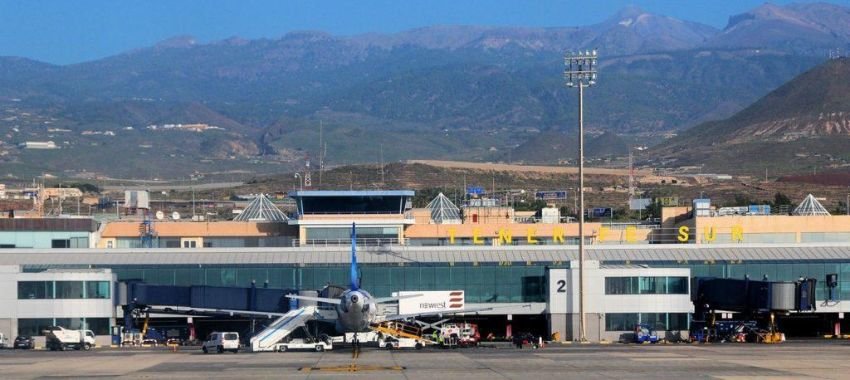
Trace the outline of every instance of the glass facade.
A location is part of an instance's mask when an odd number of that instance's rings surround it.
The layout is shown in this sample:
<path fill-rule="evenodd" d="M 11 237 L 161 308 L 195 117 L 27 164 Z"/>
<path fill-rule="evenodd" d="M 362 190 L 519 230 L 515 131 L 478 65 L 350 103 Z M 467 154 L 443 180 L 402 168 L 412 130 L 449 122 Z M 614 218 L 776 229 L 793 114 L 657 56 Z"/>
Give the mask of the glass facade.
<path fill-rule="evenodd" d="M 660 331 L 668 331 L 689 330 L 689 317 L 688 313 L 609 313 L 605 315 L 605 327 L 606 331 L 632 331 L 637 324 L 643 324 L 647 325 L 651 328 Z"/>
<path fill-rule="evenodd" d="M 257 247 L 291 247 L 295 238 L 291 236 L 270 236 L 266 237 L 207 237 L 203 238 L 203 247 L 208 248 L 234 248 Z M 155 237 L 152 241 L 153 248 L 180 248 L 182 247 L 180 238 Z M 133 238 L 117 238 L 115 248 L 144 248 L 141 239 L 135 237 Z"/>
<path fill-rule="evenodd" d="M 351 240 L 351 228 L 345 227 L 309 227 L 305 229 L 307 233 L 307 240 L 320 240 L 343 241 L 347 241 Z M 357 227 L 357 239 L 398 239 L 398 227 Z"/>
<path fill-rule="evenodd" d="M 18 299 L 108 299 L 111 297 L 110 293 L 111 285 L 110 281 L 18 281 Z"/>
<path fill-rule="evenodd" d="M 548 293 L 546 277 L 546 268 L 566 268 L 565 262 L 499 262 L 487 263 L 427 264 L 423 263 L 361 264 L 363 287 L 378 297 L 390 296 L 392 292 L 404 290 L 434 290 L 461 289 L 466 291 L 467 302 L 546 302 Z M 259 284 L 266 282 L 273 288 L 320 289 L 328 284 L 345 285 L 349 280 L 349 265 L 307 264 L 303 266 L 283 265 L 154 265 L 146 265 L 124 265 L 102 266 L 113 269 L 119 280 L 138 279 L 151 284 L 176 285 L 250 286 L 252 280 Z M 817 279 L 817 300 L 826 300 L 828 293 L 824 279 L 827 273 L 838 273 L 839 284 L 834 292 L 835 300 L 850 301 L 850 261 L 806 261 L 712 262 L 699 260 L 691 262 L 647 262 L 631 261 L 629 265 L 644 264 L 656 268 L 691 268 L 691 277 L 744 278 L 747 274 L 753 279 L 761 279 L 766 275 L 770 281 L 784 281 L 795 280 L 802 276 Z M 664 289 L 671 294 L 687 294 L 689 284 L 681 277 L 664 277 L 663 287 L 660 278 L 641 282 L 639 277 L 613 278 L 605 282 L 605 294 L 641 294 L 642 288 L 647 292 Z M 19 299 L 53 297 L 52 286 L 42 282 L 19 282 Z M 602 264 L 620 265 L 627 263 L 619 261 L 609 261 Z M 44 270 L 43 266 L 26 270 Z"/>
<path fill-rule="evenodd" d="M 605 294 L 612 295 L 658 294 L 688 294 L 688 277 L 636 277 L 605 277 Z"/>
<path fill-rule="evenodd" d="M 37 336 L 43 335 L 42 331 L 47 329 L 50 326 L 60 326 L 64 328 L 73 330 L 84 329 L 92 330 L 95 335 L 106 335 L 110 334 L 110 318 L 22 318 L 18 320 L 18 335 Z"/>
<path fill-rule="evenodd" d="M 377 297 L 389 297 L 392 292 L 403 291 L 460 289 L 466 291 L 466 302 L 546 302 L 545 267 L 541 265 L 534 265 L 503 263 L 503 265 L 421 265 L 391 266 L 361 265 L 362 286 Z M 325 265 L 298 267 L 272 266 L 213 266 L 197 267 L 170 266 L 162 267 L 152 266 L 112 267 L 119 280 L 138 279 L 150 284 L 171 285 L 249 286 L 254 279 L 258 285 L 268 282 L 271 288 L 319 289 L 329 284 L 343 285 L 348 284 L 350 267 L 346 265 Z"/>

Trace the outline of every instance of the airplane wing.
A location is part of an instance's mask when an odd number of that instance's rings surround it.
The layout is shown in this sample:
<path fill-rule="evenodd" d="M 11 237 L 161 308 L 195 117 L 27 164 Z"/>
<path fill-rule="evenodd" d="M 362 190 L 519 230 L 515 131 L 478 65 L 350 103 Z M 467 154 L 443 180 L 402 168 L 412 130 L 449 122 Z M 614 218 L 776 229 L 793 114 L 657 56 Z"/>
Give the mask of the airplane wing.
<path fill-rule="evenodd" d="M 228 315 L 232 316 L 236 315 L 245 316 L 263 316 L 268 318 L 284 316 L 287 313 L 275 312 L 249 311 L 242 310 L 220 309 L 192 308 L 168 307 L 151 307 L 145 310 L 150 313 L 177 314 L 181 314 L 199 316 L 211 316 Z"/>
<path fill-rule="evenodd" d="M 408 314 L 388 315 L 384 319 L 388 321 L 408 319 L 411 318 L 435 316 L 442 317 L 440 316 L 463 314 L 476 314 L 483 311 L 488 311 L 499 308 L 506 307 L 511 307 L 515 305 L 509 306 L 498 306 L 490 307 L 468 308 L 456 310 L 447 310 L 423 313 Z M 530 303 L 525 305 L 521 307 L 531 307 Z"/>
<path fill-rule="evenodd" d="M 424 294 L 411 294 L 407 295 L 390 297 L 386 297 L 374 298 L 369 301 L 369 303 L 377 304 L 378 303 L 385 303 L 397 301 L 403 299 L 414 298 L 422 296 Z"/>
<path fill-rule="evenodd" d="M 342 299 L 336 298 L 313 297 L 309 296 L 290 295 L 286 295 L 287 298 L 303 300 L 312 301 L 322 302 L 332 304 L 340 304 Z"/>

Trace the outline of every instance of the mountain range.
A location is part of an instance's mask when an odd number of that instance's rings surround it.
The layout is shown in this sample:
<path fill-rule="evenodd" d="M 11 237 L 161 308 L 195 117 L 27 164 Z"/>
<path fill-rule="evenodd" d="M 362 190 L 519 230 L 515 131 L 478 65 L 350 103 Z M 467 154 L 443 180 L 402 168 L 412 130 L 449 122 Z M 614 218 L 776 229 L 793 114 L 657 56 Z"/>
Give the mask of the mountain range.
<path fill-rule="evenodd" d="M 43 172 L 74 174 L 84 171 L 115 176 L 147 176 L 170 177 L 220 170 L 280 171 L 300 166 L 323 155 L 327 165 L 423 158 L 493 161 L 558 162 L 566 155 L 561 149 L 536 149 L 535 141 L 556 141 L 576 127 L 576 93 L 562 86 L 563 54 L 571 50 L 599 49 L 599 84 L 586 92 L 586 129 L 594 136 L 605 136 L 607 142 L 589 146 L 589 155 L 621 155 L 629 144 L 651 145 L 702 122 L 726 118 L 797 75 L 850 47 L 850 8 L 818 3 L 782 6 L 767 4 L 732 18 L 723 30 L 627 7 L 598 24 L 578 27 L 527 28 L 523 27 L 434 26 L 390 34 L 371 34 L 343 37 L 315 31 L 291 32 L 280 38 L 248 40 L 236 37 L 204 44 L 189 36 L 175 37 L 155 45 L 90 62 L 59 66 L 17 57 L 0 57 L 0 159 L 11 176 Z M 19 142 L 53 140 L 62 148 L 47 153 L 17 149 Z M 149 129 L 153 126 L 201 123 L 217 127 L 202 131 Z"/>

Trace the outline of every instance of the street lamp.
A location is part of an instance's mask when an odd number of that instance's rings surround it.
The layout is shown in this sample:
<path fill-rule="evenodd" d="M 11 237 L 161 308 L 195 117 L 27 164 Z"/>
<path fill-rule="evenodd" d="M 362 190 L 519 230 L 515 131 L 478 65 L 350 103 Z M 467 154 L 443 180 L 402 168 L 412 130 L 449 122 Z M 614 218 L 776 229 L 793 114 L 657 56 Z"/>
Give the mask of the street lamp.
<path fill-rule="evenodd" d="M 580 316 L 579 331 L 579 341 L 587 341 L 586 332 L 586 323 L 584 309 L 584 195 L 583 161 L 584 157 L 583 124 L 583 98 L 584 88 L 595 85 L 597 78 L 597 50 L 578 52 L 569 52 L 564 56 L 565 68 L 564 75 L 567 87 L 572 88 L 577 87 L 579 91 L 578 126 L 579 202 L 579 299 L 579 312 Z"/>

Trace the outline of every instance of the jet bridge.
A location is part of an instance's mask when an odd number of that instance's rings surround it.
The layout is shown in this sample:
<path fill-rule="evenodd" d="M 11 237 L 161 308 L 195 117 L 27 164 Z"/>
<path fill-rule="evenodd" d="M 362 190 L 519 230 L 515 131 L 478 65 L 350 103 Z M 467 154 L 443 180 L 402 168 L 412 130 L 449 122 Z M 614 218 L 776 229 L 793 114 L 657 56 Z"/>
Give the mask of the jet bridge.
<path fill-rule="evenodd" d="M 691 322 L 691 338 L 697 341 L 749 341 L 769 343 L 776 343 L 784 340 L 784 335 L 777 331 L 776 315 L 788 315 L 791 311 L 804 312 L 814 312 L 816 308 L 816 280 L 812 278 L 802 278 L 796 281 L 755 281 L 748 278 L 741 279 L 694 277 L 691 283 L 691 299 L 695 308 L 694 318 Z M 744 319 L 740 320 L 716 320 L 718 312 L 736 312 Z"/>
<path fill-rule="evenodd" d="M 188 312 L 194 310 L 211 310 L 280 313 L 286 313 L 297 304 L 286 298 L 286 294 L 298 294 L 297 290 L 289 289 L 258 288 L 253 284 L 249 287 L 186 286 L 152 285 L 134 281 L 129 281 L 119 285 L 119 304 L 124 305 L 124 310 L 144 309 L 153 305 L 160 309 L 165 307 Z"/>
<path fill-rule="evenodd" d="M 270 325 L 293 330 L 297 328 L 288 325 L 296 322 L 301 324 L 305 321 L 318 315 L 315 305 L 299 309 L 297 301 L 288 299 L 286 295 L 300 293 L 294 289 L 257 288 L 252 282 L 251 287 L 182 286 L 170 286 L 146 284 L 140 281 L 127 281 L 119 284 L 116 292 L 118 304 L 122 306 L 124 313 L 124 327 L 126 332 L 135 328 L 134 318 L 152 314 L 218 317 L 244 317 L 254 320 L 259 318 L 274 322 Z M 290 321 L 287 316 L 291 317 L 298 311 L 303 312 L 302 316 Z M 271 333 L 268 328 L 263 333 Z M 263 337 L 263 342 L 271 337 Z M 190 338 L 195 335 L 190 332 Z"/>

